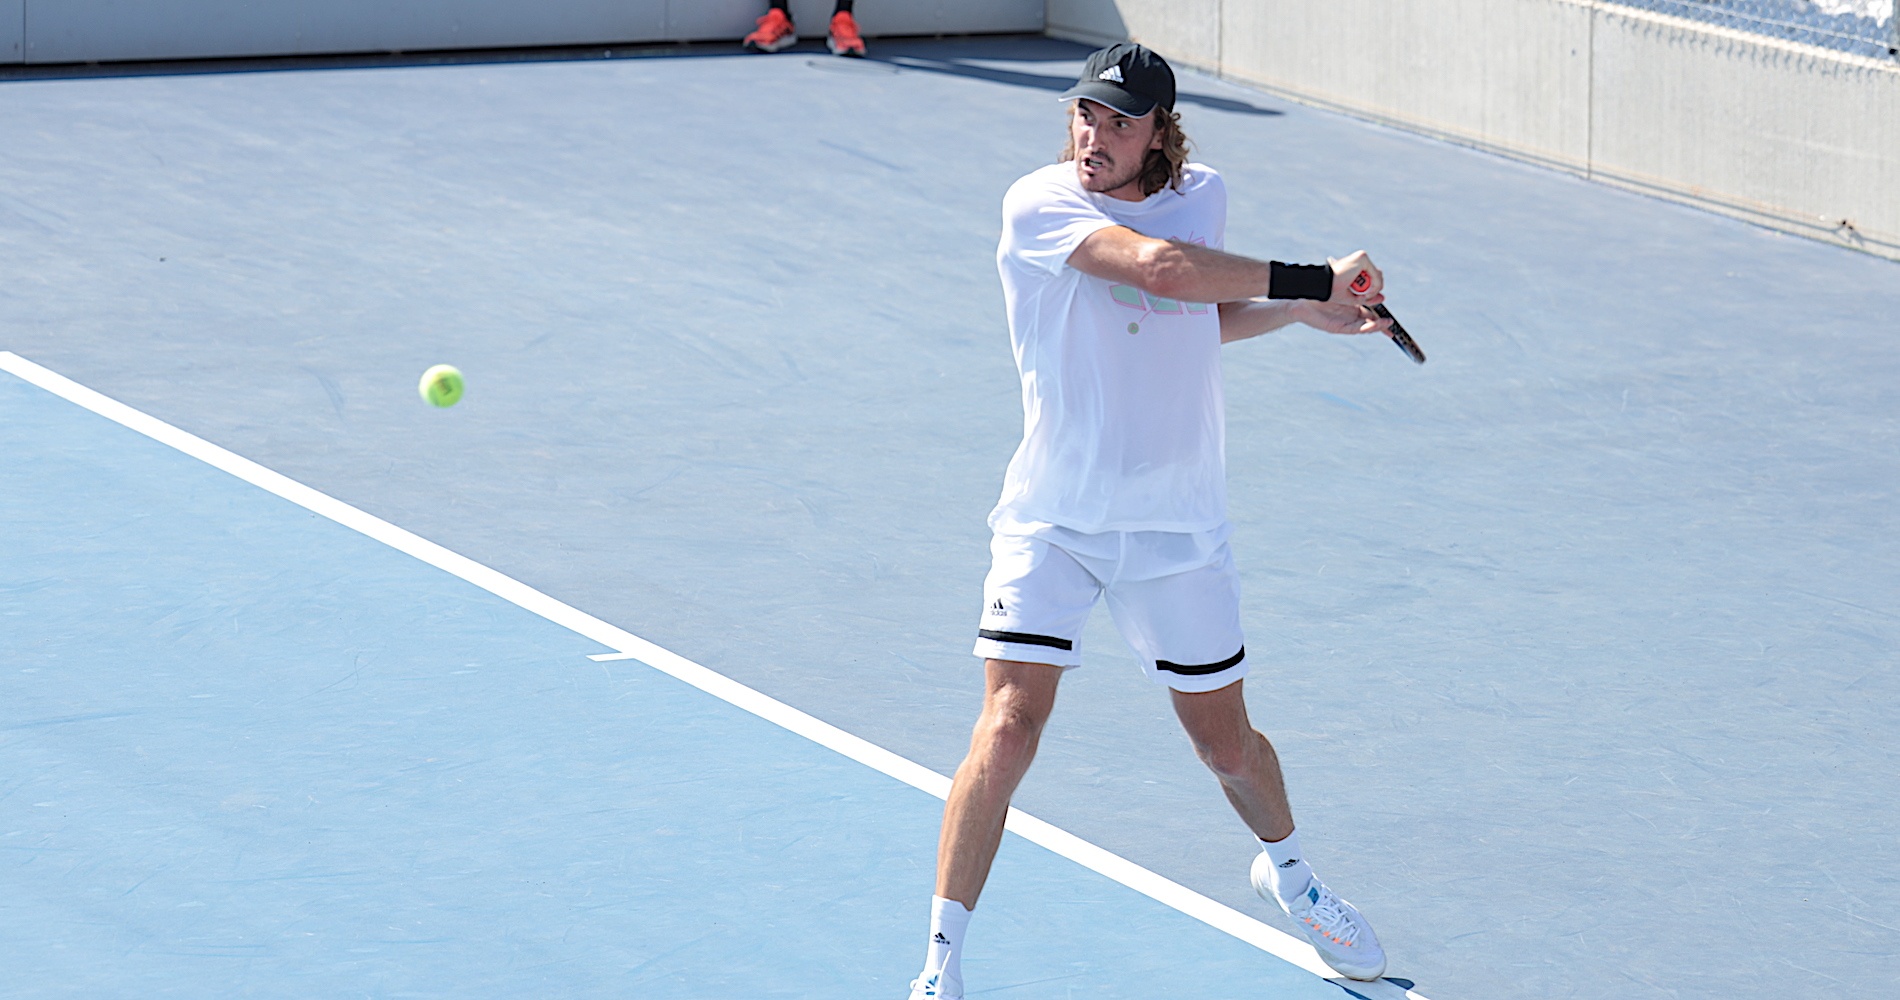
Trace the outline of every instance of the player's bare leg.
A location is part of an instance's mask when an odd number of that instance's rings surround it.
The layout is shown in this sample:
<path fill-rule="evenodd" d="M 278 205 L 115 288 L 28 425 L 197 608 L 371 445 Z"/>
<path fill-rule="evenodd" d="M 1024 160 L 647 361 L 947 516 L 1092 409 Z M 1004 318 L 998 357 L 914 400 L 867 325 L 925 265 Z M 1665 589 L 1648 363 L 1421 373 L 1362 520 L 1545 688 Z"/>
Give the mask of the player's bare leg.
<path fill-rule="evenodd" d="M 1281 841 L 1294 830 L 1278 756 L 1268 740 L 1251 726 L 1242 694 L 1243 680 L 1211 692 L 1197 693 L 1171 692 L 1175 711 L 1198 755 L 1220 782 L 1229 801 L 1248 827 L 1263 841 Z"/>
<path fill-rule="evenodd" d="M 1278 758 L 1269 741 L 1251 726 L 1242 695 L 1243 680 L 1207 693 L 1172 692 L 1174 708 L 1200 759 L 1212 770 L 1236 811 L 1262 842 L 1263 852 L 1252 865 L 1251 879 L 1258 893 L 1287 910 L 1328 965 L 1352 979 L 1376 980 L 1385 969 L 1385 955 L 1368 923 L 1351 904 L 1333 894 L 1307 865 L 1295 834 Z"/>
<path fill-rule="evenodd" d="M 986 691 L 983 707 L 972 734 L 970 751 L 957 771 L 946 804 L 939 845 L 936 896 L 932 902 L 932 929 L 923 972 L 911 984 L 911 1000 L 953 1000 L 962 996 L 960 961 L 964 932 L 999 847 L 1010 800 L 1034 758 L 1042 731 L 1052 710 L 1062 669 L 1051 665 L 989 659 L 985 661 Z"/>
<path fill-rule="evenodd" d="M 1033 760 L 1042 730 L 1052 710 L 1062 669 L 1051 665 L 997 660 L 985 660 L 986 691 L 983 709 L 973 730 L 970 751 L 957 770 L 946 805 L 939 845 L 936 894 L 973 909 L 999 846 L 1010 799 Z"/>

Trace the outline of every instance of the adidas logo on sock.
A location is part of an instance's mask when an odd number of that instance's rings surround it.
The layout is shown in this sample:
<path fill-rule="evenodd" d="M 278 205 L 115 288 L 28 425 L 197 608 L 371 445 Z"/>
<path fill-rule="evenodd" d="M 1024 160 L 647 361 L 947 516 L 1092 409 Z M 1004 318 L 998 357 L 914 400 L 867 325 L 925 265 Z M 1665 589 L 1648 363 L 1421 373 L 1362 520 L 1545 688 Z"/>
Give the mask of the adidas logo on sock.
<path fill-rule="evenodd" d="M 989 615 L 1004 616 L 1007 614 L 1004 604 L 999 597 L 989 607 L 988 611 Z"/>
<path fill-rule="evenodd" d="M 1283 868 L 1289 868 L 1299 863 L 1300 859 L 1296 858 L 1292 858 L 1280 864 L 1278 867 Z"/>
<path fill-rule="evenodd" d="M 933 943 L 945 945 L 949 945 L 950 943 L 946 936 L 939 932 L 935 932 L 932 937 Z"/>

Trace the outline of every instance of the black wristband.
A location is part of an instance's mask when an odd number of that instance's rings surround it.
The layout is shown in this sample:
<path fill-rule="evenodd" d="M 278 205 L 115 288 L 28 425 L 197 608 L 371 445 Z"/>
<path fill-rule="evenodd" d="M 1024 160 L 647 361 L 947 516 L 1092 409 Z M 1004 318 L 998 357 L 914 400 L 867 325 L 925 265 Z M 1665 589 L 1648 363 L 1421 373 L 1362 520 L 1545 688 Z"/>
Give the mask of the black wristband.
<path fill-rule="evenodd" d="M 1330 265 L 1301 265 L 1270 261 L 1269 299 L 1308 299 L 1322 301 L 1330 299 L 1334 278 L 1334 274 Z"/>

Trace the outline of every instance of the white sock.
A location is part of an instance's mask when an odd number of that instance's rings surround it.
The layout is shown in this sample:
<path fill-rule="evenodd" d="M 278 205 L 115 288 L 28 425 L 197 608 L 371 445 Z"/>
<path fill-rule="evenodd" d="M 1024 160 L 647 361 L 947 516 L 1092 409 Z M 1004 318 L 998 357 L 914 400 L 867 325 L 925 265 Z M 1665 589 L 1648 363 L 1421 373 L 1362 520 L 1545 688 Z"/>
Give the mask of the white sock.
<path fill-rule="evenodd" d="M 1274 864 L 1270 872 L 1270 886 L 1283 905 L 1290 907 L 1295 900 L 1307 890 L 1315 878 L 1301 851 L 1297 832 L 1293 832 L 1282 840 L 1274 842 L 1259 841 Z"/>
<path fill-rule="evenodd" d="M 952 996 L 962 995 L 960 964 L 967 927 L 973 912 L 958 901 L 932 895 L 930 937 L 924 972 L 926 978 L 933 972 L 941 971 L 940 992 Z"/>

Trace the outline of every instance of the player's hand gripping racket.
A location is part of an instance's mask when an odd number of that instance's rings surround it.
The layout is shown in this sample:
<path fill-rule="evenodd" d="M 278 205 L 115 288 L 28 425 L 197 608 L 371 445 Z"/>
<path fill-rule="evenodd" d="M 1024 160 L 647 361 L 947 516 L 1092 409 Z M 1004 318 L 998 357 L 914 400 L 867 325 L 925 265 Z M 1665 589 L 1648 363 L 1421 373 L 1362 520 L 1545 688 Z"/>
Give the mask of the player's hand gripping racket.
<path fill-rule="evenodd" d="M 1388 335 L 1400 349 L 1404 351 L 1415 363 L 1425 364 L 1426 356 L 1388 309 L 1381 303 L 1370 307 L 1378 317 L 1389 320 L 1391 324 Z M 1349 287 L 1353 292 L 1362 294 L 1370 288 L 1371 282 L 1369 273 L 1362 271 L 1351 283 Z"/>

